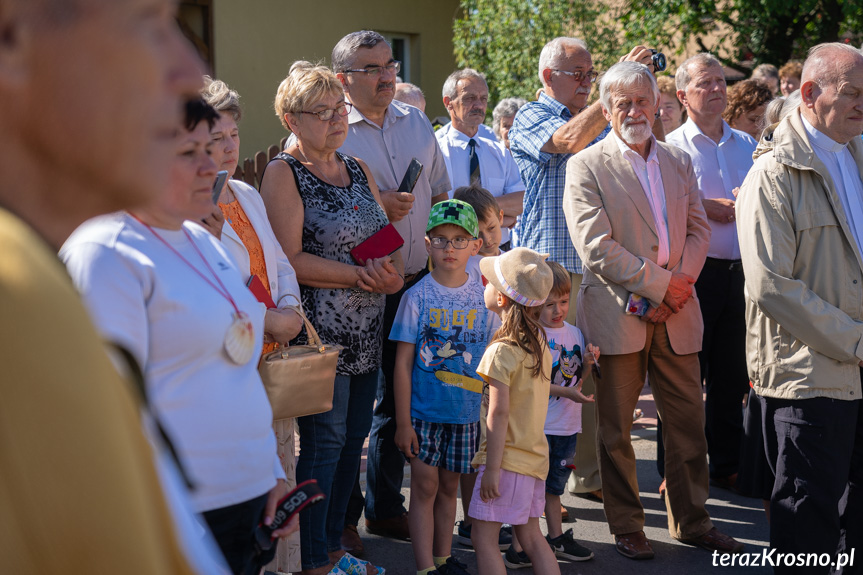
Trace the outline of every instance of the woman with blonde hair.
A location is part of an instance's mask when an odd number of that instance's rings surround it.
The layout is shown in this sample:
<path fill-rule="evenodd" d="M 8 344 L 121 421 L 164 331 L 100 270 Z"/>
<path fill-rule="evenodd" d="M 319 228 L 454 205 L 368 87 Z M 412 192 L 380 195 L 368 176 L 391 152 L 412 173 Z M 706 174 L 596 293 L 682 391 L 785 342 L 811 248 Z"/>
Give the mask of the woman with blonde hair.
<path fill-rule="evenodd" d="M 332 411 L 299 418 L 300 454 L 297 466 L 297 482 L 315 478 L 328 498 L 324 503 L 305 509 L 300 516 L 302 573 L 306 575 L 361 573 L 372 575 L 384 571 L 344 553 L 340 544 L 348 502 L 359 467 L 363 443 L 370 429 L 381 361 L 385 296 L 399 291 L 404 284 L 402 259 L 399 252 L 357 264 L 349 252 L 389 223 L 381 203 L 379 191 L 367 166 L 362 161 L 336 152 L 346 140 L 351 103 L 346 102 L 342 84 L 329 69 L 303 61 L 294 63 L 275 96 L 275 111 L 283 125 L 297 137 L 267 166 L 260 191 L 276 235 L 295 270 L 300 284 L 303 307 L 324 342 L 343 345 L 337 369 Z"/>

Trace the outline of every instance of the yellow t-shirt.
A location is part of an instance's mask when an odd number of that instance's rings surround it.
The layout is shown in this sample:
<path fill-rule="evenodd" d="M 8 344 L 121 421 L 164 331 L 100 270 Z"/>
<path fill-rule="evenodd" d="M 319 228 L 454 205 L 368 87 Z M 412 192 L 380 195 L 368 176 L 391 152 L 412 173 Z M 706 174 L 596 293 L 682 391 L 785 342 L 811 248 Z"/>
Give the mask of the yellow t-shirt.
<path fill-rule="evenodd" d="M 501 468 L 510 471 L 545 480 L 548 474 L 549 462 L 548 444 L 544 432 L 550 389 L 550 379 L 552 359 L 547 345 L 544 350 L 542 367 L 543 379 L 532 375 L 533 361 L 524 350 L 514 344 L 500 341 L 492 344 L 487 348 L 476 370 L 485 382 L 481 416 L 482 433 L 480 447 L 472 462 L 473 467 L 486 464 L 487 447 L 486 426 L 488 411 L 488 379 L 496 379 L 509 387 L 510 399 L 509 417 Z"/>
<path fill-rule="evenodd" d="M 62 264 L 48 246 L 18 219 L 0 208 L 0 363 L 3 371 L 0 386 L 0 571 L 18 575 L 62 573 L 161 575 L 191 575 L 193 571 L 180 548 L 154 465 L 151 448 L 142 432 L 138 406 L 131 387 L 114 368 Z"/>

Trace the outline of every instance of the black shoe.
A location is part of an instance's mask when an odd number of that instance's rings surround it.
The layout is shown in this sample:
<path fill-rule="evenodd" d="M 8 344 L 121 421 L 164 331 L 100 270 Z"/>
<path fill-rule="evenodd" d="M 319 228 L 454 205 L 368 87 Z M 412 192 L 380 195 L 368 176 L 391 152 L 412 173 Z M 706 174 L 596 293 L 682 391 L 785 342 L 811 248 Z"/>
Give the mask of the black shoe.
<path fill-rule="evenodd" d="M 517 569 L 531 567 L 532 563 L 529 557 L 524 551 L 518 552 L 511 546 L 505 551 L 503 558 L 506 567 L 512 569 Z"/>
<path fill-rule="evenodd" d="M 585 561 L 593 558 L 594 554 L 591 550 L 581 545 L 574 540 L 572 528 L 561 535 L 553 539 L 546 535 L 546 539 L 555 555 L 558 557 L 575 561 Z"/>
<path fill-rule="evenodd" d="M 456 524 L 457 529 L 455 537 L 456 542 L 464 546 L 473 548 L 472 542 L 471 535 L 471 525 L 467 524 L 463 521 L 457 521 Z"/>
<path fill-rule="evenodd" d="M 455 537 L 456 542 L 464 546 L 473 548 L 471 536 L 471 524 L 465 524 L 463 520 L 456 522 L 457 530 Z M 505 524 L 501 527 L 499 534 L 499 550 L 505 550 L 510 546 L 512 541 L 512 529 L 511 525 Z"/>
<path fill-rule="evenodd" d="M 462 563 L 452 556 L 450 556 L 447 560 L 445 564 L 438 566 L 436 570 L 440 575 L 470 575 L 466 564 Z"/>

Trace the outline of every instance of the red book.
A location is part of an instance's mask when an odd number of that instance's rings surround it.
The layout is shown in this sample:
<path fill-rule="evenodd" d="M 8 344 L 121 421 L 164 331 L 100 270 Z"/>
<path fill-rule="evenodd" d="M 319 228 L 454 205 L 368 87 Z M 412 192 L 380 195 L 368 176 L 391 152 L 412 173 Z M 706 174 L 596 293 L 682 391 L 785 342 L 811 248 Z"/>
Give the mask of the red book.
<path fill-rule="evenodd" d="M 359 265 L 364 265 L 368 259 L 375 259 L 390 255 L 403 246 L 404 242 L 399 233 L 390 222 L 384 227 L 378 231 L 351 250 L 350 254 Z"/>
<path fill-rule="evenodd" d="M 265 286 L 257 275 L 252 275 L 247 282 L 247 286 L 259 302 L 264 303 L 268 309 L 274 309 L 277 307 L 267 290 Z"/>

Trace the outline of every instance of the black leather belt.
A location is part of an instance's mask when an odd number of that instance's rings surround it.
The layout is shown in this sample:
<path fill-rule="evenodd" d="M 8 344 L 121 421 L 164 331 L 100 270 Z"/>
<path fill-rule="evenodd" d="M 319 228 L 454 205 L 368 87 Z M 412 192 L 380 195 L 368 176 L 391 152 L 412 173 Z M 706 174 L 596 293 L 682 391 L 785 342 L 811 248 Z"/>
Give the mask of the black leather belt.
<path fill-rule="evenodd" d="M 730 271 L 743 271 L 741 259 L 733 260 L 720 259 L 707 257 L 705 263 L 705 267 L 724 269 Z"/>

